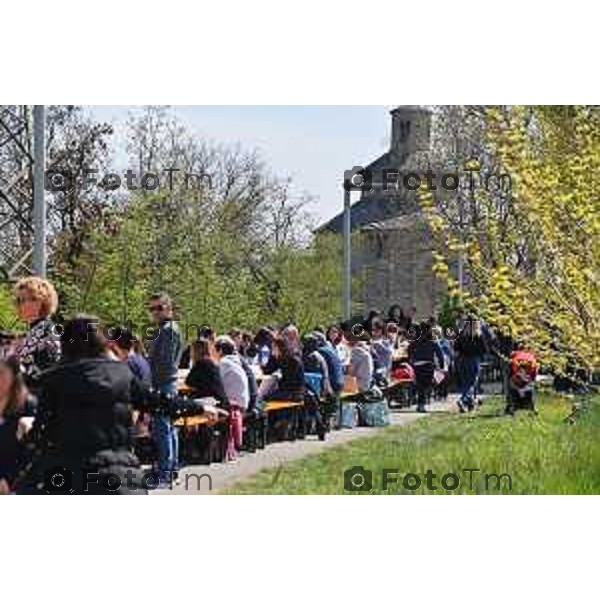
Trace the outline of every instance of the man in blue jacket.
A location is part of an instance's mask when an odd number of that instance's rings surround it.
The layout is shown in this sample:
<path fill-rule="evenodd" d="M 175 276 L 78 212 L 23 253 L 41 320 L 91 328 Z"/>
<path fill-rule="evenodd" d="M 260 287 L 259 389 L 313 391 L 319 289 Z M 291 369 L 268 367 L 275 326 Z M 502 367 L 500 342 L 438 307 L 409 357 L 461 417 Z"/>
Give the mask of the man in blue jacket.
<path fill-rule="evenodd" d="M 328 412 L 330 417 L 334 415 L 338 414 L 338 408 L 340 399 L 340 395 L 344 389 L 345 379 L 344 369 L 342 363 L 336 350 L 327 340 L 324 334 L 318 331 L 313 333 L 317 340 L 317 351 L 326 361 L 328 370 L 330 386 L 333 393 Z"/>
<path fill-rule="evenodd" d="M 317 351 L 324 357 L 327 364 L 331 388 L 336 395 L 343 391 L 345 380 L 343 366 L 337 352 L 329 342 L 327 342 L 326 337 L 320 332 L 314 332 L 314 335 L 317 339 Z"/>

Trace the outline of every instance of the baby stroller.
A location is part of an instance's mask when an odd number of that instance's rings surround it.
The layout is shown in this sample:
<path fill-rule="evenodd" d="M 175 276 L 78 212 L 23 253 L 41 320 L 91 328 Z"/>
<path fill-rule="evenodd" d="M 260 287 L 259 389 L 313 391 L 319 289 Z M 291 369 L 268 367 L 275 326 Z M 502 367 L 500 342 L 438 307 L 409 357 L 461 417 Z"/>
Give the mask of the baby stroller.
<path fill-rule="evenodd" d="M 391 372 L 392 385 L 388 388 L 387 395 L 389 409 L 398 408 L 409 407 L 414 403 L 415 393 L 415 374 L 413 368 L 409 363 L 404 362 L 395 365 Z"/>
<path fill-rule="evenodd" d="M 512 415 L 519 409 L 531 410 L 533 413 L 537 414 L 534 403 L 534 387 L 538 369 L 537 361 L 535 356 L 532 352 L 525 350 L 517 350 L 512 353 L 510 359 L 510 376 L 506 409 L 506 413 Z"/>

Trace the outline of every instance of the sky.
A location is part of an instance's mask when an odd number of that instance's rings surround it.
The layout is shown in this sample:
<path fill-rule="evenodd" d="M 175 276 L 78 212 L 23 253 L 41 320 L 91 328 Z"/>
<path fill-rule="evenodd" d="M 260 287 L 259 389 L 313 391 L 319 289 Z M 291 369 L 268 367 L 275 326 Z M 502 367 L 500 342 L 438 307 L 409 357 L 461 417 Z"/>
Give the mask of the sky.
<path fill-rule="evenodd" d="M 324 222 L 341 211 L 343 200 L 342 182 L 344 170 L 366 165 L 388 150 L 391 125 L 389 111 L 392 106 L 280 106 L 229 105 L 215 106 L 171 106 L 174 114 L 200 137 L 219 144 L 234 145 L 239 143 L 244 150 L 257 150 L 274 176 L 292 178 L 292 193 L 300 195 L 305 192 L 316 198 L 310 209 L 318 223 Z M 115 156 L 117 167 L 124 158 L 124 149 L 126 142 L 124 125 L 133 106 L 90 106 L 89 109 L 96 118 L 114 123 L 117 138 Z"/>

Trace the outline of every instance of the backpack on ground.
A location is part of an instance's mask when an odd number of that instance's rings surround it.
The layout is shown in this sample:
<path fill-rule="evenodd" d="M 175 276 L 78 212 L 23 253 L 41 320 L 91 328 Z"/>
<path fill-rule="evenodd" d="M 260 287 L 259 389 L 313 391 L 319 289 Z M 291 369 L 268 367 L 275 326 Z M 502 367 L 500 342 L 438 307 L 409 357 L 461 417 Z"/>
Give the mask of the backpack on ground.
<path fill-rule="evenodd" d="M 379 388 L 375 387 L 363 394 L 358 404 L 359 424 L 368 427 L 383 427 L 389 425 L 390 421 L 389 410 L 388 404 Z"/>
<path fill-rule="evenodd" d="M 353 401 L 341 400 L 340 407 L 340 420 L 339 427 L 345 429 L 351 429 L 359 425 L 359 416 L 357 403 Z"/>

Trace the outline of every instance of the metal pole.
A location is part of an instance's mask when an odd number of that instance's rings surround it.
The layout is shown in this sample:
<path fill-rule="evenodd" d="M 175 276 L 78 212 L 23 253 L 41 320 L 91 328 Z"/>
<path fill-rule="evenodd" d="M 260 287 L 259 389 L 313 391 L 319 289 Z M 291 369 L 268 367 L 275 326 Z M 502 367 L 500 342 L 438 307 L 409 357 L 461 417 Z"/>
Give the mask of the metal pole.
<path fill-rule="evenodd" d="M 464 239 L 464 200 L 461 196 L 459 199 L 459 228 L 460 246 L 458 260 L 458 278 L 459 290 L 462 294 L 464 286 L 464 251 L 463 247 Z"/>
<path fill-rule="evenodd" d="M 33 178 L 33 213 L 34 235 L 33 268 L 35 274 L 42 277 L 46 277 L 46 210 L 44 190 L 45 155 L 45 105 L 35 105 L 33 109 L 34 155 Z"/>
<path fill-rule="evenodd" d="M 351 289 L 351 192 L 348 190 L 344 190 L 344 204 L 343 227 L 343 308 L 343 316 L 345 320 L 350 319 L 352 310 Z"/>

